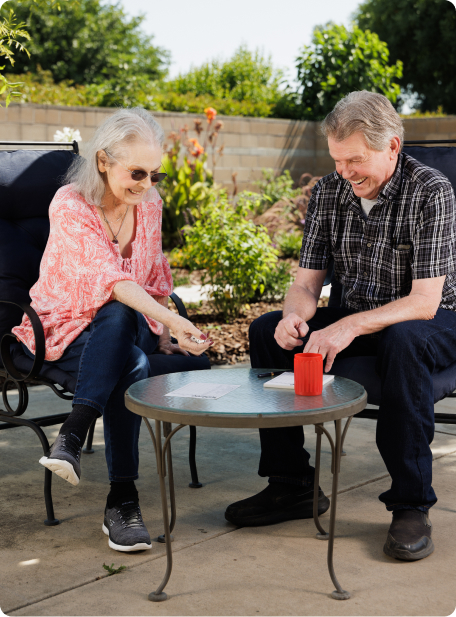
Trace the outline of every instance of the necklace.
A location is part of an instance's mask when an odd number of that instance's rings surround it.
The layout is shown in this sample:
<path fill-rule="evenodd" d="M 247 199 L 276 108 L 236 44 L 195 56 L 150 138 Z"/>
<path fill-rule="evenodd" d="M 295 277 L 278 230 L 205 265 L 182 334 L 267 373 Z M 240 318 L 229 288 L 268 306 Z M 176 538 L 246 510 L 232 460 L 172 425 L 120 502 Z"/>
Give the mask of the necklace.
<path fill-rule="evenodd" d="M 115 235 L 108 220 L 106 217 L 103 209 L 101 209 L 102 211 L 103 217 L 109 228 L 113 236 L 112 244 L 118 244 L 117 236 L 118 236 L 121 230 L 127 213 L 129 208 L 129 205 L 128 205 L 124 214 L 118 231 Z M 116 222 L 122 218 L 120 217 L 118 218 Z"/>

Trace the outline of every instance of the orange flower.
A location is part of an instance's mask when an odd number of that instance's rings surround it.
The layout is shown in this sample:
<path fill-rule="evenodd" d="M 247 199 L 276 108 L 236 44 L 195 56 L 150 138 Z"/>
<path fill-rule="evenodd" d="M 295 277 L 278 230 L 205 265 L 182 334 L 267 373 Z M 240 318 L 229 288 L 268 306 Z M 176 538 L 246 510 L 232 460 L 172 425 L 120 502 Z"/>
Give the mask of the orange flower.
<path fill-rule="evenodd" d="M 205 115 L 206 113 L 207 121 L 210 123 L 214 120 L 217 114 L 217 112 L 214 108 L 210 107 L 209 107 L 205 109 L 204 110 Z"/>
<path fill-rule="evenodd" d="M 188 140 L 194 147 L 194 148 L 195 149 L 191 150 L 191 154 L 196 157 L 197 157 L 202 154 L 204 154 L 204 149 L 199 143 L 197 139 L 193 138 L 192 138 Z"/>
<path fill-rule="evenodd" d="M 197 146 L 193 152 L 192 150 L 192 155 L 196 157 L 197 157 L 200 155 L 204 154 L 204 148 L 201 146 Z"/>

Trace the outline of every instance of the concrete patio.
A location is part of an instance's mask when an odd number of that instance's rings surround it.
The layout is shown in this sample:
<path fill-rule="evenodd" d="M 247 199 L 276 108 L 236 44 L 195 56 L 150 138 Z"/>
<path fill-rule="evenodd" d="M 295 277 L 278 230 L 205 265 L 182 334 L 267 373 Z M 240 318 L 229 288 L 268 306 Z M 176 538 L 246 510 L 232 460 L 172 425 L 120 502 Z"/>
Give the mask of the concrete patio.
<path fill-rule="evenodd" d="M 42 449 L 36 436 L 27 428 L 0 432 L 1 549 L 0 572 L 0 608 L 8 615 L 450 615 L 456 607 L 455 563 L 456 545 L 456 425 L 438 425 L 434 443 L 434 484 L 439 500 L 431 514 L 436 552 L 422 562 L 406 563 L 390 559 L 381 552 L 391 517 L 376 497 L 389 486 L 389 477 L 375 446 L 375 421 L 355 419 L 348 432 L 342 464 L 335 544 L 335 569 L 342 586 L 353 594 L 351 600 L 339 602 L 331 598 L 332 585 L 326 567 L 327 544 L 316 539 L 313 520 L 294 521 L 263 528 L 236 528 L 224 520 L 225 506 L 265 488 L 265 481 L 256 475 L 260 445 L 256 430 L 198 429 L 197 460 L 202 489 L 188 489 L 188 429 L 182 430 L 172 439 L 178 516 L 174 536 L 174 568 L 167 588 L 168 602 L 151 603 L 146 596 L 160 583 L 165 570 L 164 545 L 154 541 L 152 551 L 124 555 L 110 549 L 101 528 L 108 485 L 100 420 L 94 437 L 95 454 L 82 456 L 83 478 L 76 489 L 54 475 L 53 490 L 55 513 L 62 523 L 55 527 L 44 527 L 43 470 L 38 463 Z M 144 519 L 154 540 L 162 533 L 158 480 L 152 445 L 144 426 L 140 441 L 141 467 L 138 485 Z M 46 387 L 33 388 L 27 417 L 68 410 L 70 404 L 60 400 Z M 324 440 L 322 488 L 330 493 L 329 446 Z M 438 403 L 438 411 L 455 411 L 456 398 Z M 128 567 L 123 572 L 109 577 L 102 564 Z M 308 449 L 314 453 L 315 435 L 308 429 L 306 435 Z M 51 442 L 59 427 L 45 428 Z M 328 513 L 322 517 L 323 526 L 329 526 Z"/>

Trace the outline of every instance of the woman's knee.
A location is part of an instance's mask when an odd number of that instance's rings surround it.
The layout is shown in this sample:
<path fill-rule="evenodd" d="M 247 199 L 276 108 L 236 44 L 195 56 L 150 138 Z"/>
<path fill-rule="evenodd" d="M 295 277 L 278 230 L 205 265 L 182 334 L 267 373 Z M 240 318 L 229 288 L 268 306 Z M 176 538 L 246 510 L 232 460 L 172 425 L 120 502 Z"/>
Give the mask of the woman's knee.
<path fill-rule="evenodd" d="M 93 321 L 97 324 L 103 321 L 118 327 L 124 324 L 137 326 L 137 314 L 135 310 L 121 302 L 115 300 L 107 303 L 99 309 Z"/>

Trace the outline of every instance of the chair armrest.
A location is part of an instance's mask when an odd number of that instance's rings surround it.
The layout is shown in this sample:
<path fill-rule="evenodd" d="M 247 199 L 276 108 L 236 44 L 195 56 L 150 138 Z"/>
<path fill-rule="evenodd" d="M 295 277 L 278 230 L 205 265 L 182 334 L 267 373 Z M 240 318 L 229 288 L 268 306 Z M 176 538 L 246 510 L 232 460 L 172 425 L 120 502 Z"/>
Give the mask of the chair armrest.
<path fill-rule="evenodd" d="M 173 292 L 169 297 L 174 303 L 177 309 L 180 316 L 185 318 L 188 319 L 188 315 L 185 307 L 181 299 Z"/>
<path fill-rule="evenodd" d="M 7 372 L 16 382 L 26 381 L 35 377 L 40 373 L 43 365 L 45 354 L 45 340 L 44 331 L 40 320 L 33 308 L 29 305 L 24 303 L 19 303 L 0 299 L 0 303 L 11 304 L 20 308 L 29 318 L 32 325 L 35 341 L 35 346 L 36 350 L 34 363 L 28 375 L 25 376 L 16 369 L 10 354 L 10 343 L 17 340 L 13 334 L 7 333 L 2 337 L 0 345 L 0 357 Z"/>

